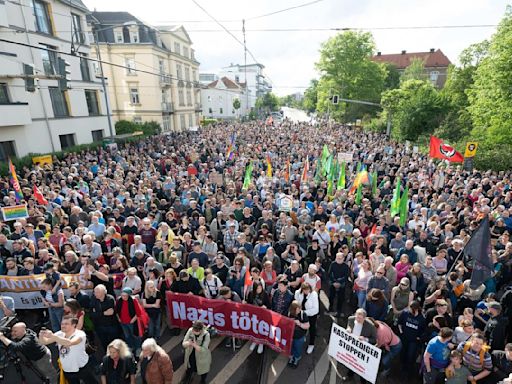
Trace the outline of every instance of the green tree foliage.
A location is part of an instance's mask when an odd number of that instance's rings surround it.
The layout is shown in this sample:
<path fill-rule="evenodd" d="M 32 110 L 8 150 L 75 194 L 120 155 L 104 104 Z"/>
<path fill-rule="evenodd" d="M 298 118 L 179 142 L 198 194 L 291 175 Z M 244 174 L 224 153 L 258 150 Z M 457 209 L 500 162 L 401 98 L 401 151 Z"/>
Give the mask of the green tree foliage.
<path fill-rule="evenodd" d="M 400 79 L 400 82 L 403 83 L 409 80 L 417 80 L 426 81 L 427 77 L 424 66 L 424 61 L 419 58 L 413 58 L 411 61 L 409 66 L 405 69 L 403 74 Z"/>
<path fill-rule="evenodd" d="M 395 89 L 399 87 L 400 85 L 400 73 L 395 65 L 391 63 L 384 63 L 387 73 L 384 84 L 384 88 L 387 90 L 391 89 Z"/>
<path fill-rule="evenodd" d="M 373 37 L 370 32 L 362 32 L 348 31 L 336 35 L 323 43 L 320 52 L 320 59 L 316 66 L 322 75 L 318 84 L 318 96 L 317 109 L 321 112 L 326 112 L 328 108 L 334 118 L 350 121 L 361 117 L 367 113 L 376 113 L 375 108 L 356 104 L 341 103 L 336 106 L 330 105 L 329 96 L 336 94 L 344 98 L 379 102 L 387 74 L 385 65 L 372 61 L 371 58 L 375 48 Z"/>
<path fill-rule="evenodd" d="M 259 97 L 256 101 L 256 108 L 260 109 L 261 110 L 265 110 L 269 112 L 278 110 L 279 106 L 279 100 L 277 96 L 270 92 Z"/>
<path fill-rule="evenodd" d="M 313 112 L 315 111 L 317 107 L 318 97 L 318 85 L 319 81 L 315 79 L 311 79 L 309 87 L 305 90 L 304 94 L 304 98 L 302 103 L 304 110 L 308 111 L 309 112 Z"/>
<path fill-rule="evenodd" d="M 161 132 L 161 128 L 160 124 L 154 121 L 147 122 L 140 124 L 132 122 L 125 120 L 120 120 L 116 122 L 115 127 L 116 133 L 117 135 L 135 133 L 133 132 L 142 131 L 144 135 L 153 135 Z"/>
<path fill-rule="evenodd" d="M 420 136 L 432 134 L 439 124 L 443 117 L 446 107 L 442 97 L 440 97 L 439 92 L 428 82 L 417 80 L 409 80 L 402 83 L 400 88 L 383 92 L 381 104 L 384 106 L 385 113 L 391 113 L 394 133 L 400 139 L 405 140 L 416 141 Z"/>
<path fill-rule="evenodd" d="M 481 61 L 474 74 L 474 84 L 468 93 L 470 103 L 469 108 L 474 128 L 472 133 L 475 138 L 486 144 L 511 146 L 512 142 L 512 7 L 508 6 L 504 17 L 500 23 L 496 32 L 491 39 L 488 54 Z"/>
<path fill-rule="evenodd" d="M 234 98 L 236 99 L 233 99 L 233 108 L 236 110 L 240 109 L 241 105 L 241 103 L 239 99 L 238 98 Z"/>

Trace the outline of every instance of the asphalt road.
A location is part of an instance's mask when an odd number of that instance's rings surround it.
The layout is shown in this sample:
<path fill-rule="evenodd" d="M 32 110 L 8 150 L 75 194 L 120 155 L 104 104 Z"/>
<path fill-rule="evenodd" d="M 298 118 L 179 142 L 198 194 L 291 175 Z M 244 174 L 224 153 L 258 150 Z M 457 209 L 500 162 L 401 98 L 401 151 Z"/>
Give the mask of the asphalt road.
<path fill-rule="evenodd" d="M 311 120 L 312 119 L 308 116 L 306 112 L 298 109 L 286 107 L 282 107 L 281 109 L 283 110 L 284 117 L 289 119 L 294 122 L 310 122 Z"/>

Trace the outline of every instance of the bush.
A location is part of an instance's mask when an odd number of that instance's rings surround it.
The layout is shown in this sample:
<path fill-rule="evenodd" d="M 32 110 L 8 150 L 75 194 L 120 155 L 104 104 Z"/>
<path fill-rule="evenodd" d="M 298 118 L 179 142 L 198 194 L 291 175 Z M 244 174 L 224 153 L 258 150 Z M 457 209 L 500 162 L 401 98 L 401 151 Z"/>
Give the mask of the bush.
<path fill-rule="evenodd" d="M 160 124 L 154 121 L 144 122 L 146 123 L 140 124 L 136 123 L 125 120 L 119 120 L 115 125 L 116 133 L 117 135 L 126 134 L 130 134 L 139 131 L 141 131 L 147 136 L 153 135 L 161 132 L 161 128 Z"/>
<path fill-rule="evenodd" d="M 213 118 L 202 118 L 204 119 L 200 120 L 200 126 L 204 127 L 214 123 L 218 122 L 218 120 Z"/>

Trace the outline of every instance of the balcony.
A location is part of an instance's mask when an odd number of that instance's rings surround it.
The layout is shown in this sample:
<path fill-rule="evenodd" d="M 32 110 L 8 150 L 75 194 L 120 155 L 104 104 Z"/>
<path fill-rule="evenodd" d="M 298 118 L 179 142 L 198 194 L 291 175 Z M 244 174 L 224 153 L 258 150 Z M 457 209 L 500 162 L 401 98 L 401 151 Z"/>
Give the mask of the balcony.
<path fill-rule="evenodd" d="M 29 105 L 28 103 L 9 103 L 5 104 L 0 104 L 0 126 L 20 126 L 29 124 L 32 122 Z"/>
<path fill-rule="evenodd" d="M 194 104 L 195 110 L 195 112 L 202 112 L 202 104 L 198 103 L 196 103 Z"/>
<path fill-rule="evenodd" d="M 171 76 L 168 74 L 163 73 L 161 74 L 160 75 L 160 79 L 159 79 L 161 88 L 162 87 L 167 87 L 171 86 Z"/>
<path fill-rule="evenodd" d="M 174 108 L 173 103 L 169 102 L 162 102 L 162 110 L 163 114 L 170 114 L 174 113 Z"/>

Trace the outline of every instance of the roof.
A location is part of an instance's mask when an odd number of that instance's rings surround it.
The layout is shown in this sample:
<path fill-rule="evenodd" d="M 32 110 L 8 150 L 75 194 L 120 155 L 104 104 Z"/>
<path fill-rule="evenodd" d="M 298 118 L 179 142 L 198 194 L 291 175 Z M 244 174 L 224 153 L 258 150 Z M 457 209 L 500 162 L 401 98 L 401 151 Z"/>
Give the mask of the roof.
<path fill-rule="evenodd" d="M 86 5 L 80 0 L 61 0 L 62 3 L 64 3 L 68 6 L 72 6 L 76 8 L 80 9 L 86 12 L 90 12 L 89 11 Z"/>
<path fill-rule="evenodd" d="M 222 78 L 211 83 L 206 86 L 209 88 L 217 88 L 219 81 L 223 83 L 224 86 L 228 89 L 238 89 L 242 88 L 242 85 L 235 82 L 226 77 L 222 77 Z"/>
<path fill-rule="evenodd" d="M 429 67 L 448 67 L 451 63 L 447 56 L 439 49 L 426 52 L 414 52 L 408 53 L 404 50 L 402 53 L 394 54 L 379 54 L 372 56 L 373 61 L 390 63 L 394 65 L 399 69 L 404 69 L 408 67 L 413 59 L 418 58 L 424 61 L 424 66 L 428 68 Z"/>
<path fill-rule="evenodd" d="M 102 12 L 92 11 L 92 16 L 98 20 L 100 24 L 109 25 L 114 25 L 121 24 L 134 21 L 138 23 L 143 24 L 140 20 L 128 12 Z"/>

